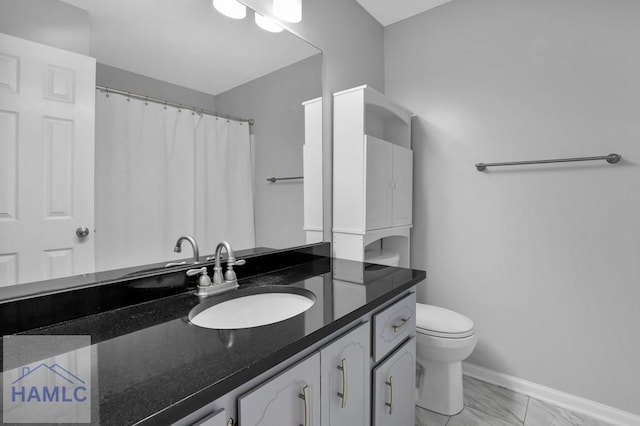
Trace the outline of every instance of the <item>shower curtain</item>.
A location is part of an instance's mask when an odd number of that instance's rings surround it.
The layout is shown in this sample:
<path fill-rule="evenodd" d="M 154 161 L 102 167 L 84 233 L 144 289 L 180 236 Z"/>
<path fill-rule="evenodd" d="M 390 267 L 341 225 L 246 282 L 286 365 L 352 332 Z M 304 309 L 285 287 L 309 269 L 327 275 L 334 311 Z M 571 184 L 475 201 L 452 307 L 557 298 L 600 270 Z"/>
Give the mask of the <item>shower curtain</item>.
<path fill-rule="evenodd" d="M 192 234 L 198 242 L 201 254 L 211 254 L 220 240 L 228 240 L 236 250 L 255 246 L 251 152 L 249 124 L 195 113 L 191 111 L 128 98 L 120 95 L 98 92 L 96 98 L 96 162 L 95 166 L 96 204 L 95 226 L 96 266 L 97 271 L 165 261 L 192 256 L 191 248 L 183 245 L 183 253 L 173 253 L 175 242 L 181 235 Z"/>

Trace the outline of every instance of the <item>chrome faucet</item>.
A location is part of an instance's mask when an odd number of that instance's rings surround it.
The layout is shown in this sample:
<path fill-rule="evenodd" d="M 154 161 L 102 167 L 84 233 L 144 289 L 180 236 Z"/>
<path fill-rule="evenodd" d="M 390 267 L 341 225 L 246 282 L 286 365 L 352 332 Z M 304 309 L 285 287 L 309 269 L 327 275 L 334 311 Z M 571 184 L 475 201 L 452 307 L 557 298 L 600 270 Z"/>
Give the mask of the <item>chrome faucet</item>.
<path fill-rule="evenodd" d="M 227 283 L 237 284 L 237 278 L 232 266 L 238 265 L 242 265 L 246 263 L 244 260 L 240 259 L 236 260 L 232 249 L 229 243 L 224 240 L 217 245 L 213 258 L 207 258 L 207 260 L 214 259 L 213 278 L 213 285 Z M 223 277 L 221 263 L 222 248 L 226 249 L 228 255 L 227 260 L 227 268 Z"/>
<path fill-rule="evenodd" d="M 181 253 L 182 249 L 181 250 L 182 241 L 184 240 L 188 241 L 191 245 L 193 250 L 194 255 L 194 259 L 193 264 L 199 264 L 199 250 L 198 245 L 194 238 L 190 235 L 182 236 L 178 239 L 174 248 L 174 252 Z M 171 263 L 166 265 L 167 267 L 176 265 Z M 181 264 L 180 262 L 176 264 Z"/>

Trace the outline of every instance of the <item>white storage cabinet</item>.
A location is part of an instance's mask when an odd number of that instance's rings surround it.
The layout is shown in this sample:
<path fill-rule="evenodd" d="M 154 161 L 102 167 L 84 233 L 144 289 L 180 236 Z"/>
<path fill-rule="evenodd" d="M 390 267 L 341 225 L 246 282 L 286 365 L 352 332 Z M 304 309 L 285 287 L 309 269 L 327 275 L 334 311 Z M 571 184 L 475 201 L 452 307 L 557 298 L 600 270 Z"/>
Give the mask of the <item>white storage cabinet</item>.
<path fill-rule="evenodd" d="M 334 144 L 333 255 L 338 258 L 409 267 L 410 229 L 412 225 L 412 201 L 413 155 L 411 148 L 411 112 L 387 99 L 384 95 L 367 86 L 361 86 L 334 94 Z"/>

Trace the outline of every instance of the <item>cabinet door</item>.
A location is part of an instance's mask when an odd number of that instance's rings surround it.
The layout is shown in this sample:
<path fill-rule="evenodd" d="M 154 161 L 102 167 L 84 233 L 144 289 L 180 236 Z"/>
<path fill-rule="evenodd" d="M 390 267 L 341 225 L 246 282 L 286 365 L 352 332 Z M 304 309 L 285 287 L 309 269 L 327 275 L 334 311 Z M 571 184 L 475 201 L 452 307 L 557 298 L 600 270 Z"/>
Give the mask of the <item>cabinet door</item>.
<path fill-rule="evenodd" d="M 387 426 L 410 425 L 414 424 L 414 407 L 416 352 L 415 336 L 401 347 L 389 358 L 374 369 L 374 403 L 373 413 L 375 426 Z"/>
<path fill-rule="evenodd" d="M 269 426 L 292 425 L 315 426 L 320 424 L 320 353 L 315 354 L 240 397 L 238 401 L 239 413 L 239 424 L 246 426 L 254 425 Z"/>
<path fill-rule="evenodd" d="M 366 135 L 365 140 L 366 172 L 366 229 L 370 230 L 390 227 L 392 222 L 392 190 L 391 186 L 393 177 L 392 172 L 392 144 L 388 142 Z"/>
<path fill-rule="evenodd" d="M 331 343 L 320 351 L 321 361 L 321 369 L 322 393 L 321 397 L 322 425 L 327 426 L 364 426 L 370 424 L 370 323 L 367 322 Z"/>
<path fill-rule="evenodd" d="M 412 194 L 413 172 L 413 152 L 409 149 L 397 145 L 393 145 L 393 165 L 392 169 L 393 177 L 393 211 L 392 226 L 403 226 L 412 224 Z"/>

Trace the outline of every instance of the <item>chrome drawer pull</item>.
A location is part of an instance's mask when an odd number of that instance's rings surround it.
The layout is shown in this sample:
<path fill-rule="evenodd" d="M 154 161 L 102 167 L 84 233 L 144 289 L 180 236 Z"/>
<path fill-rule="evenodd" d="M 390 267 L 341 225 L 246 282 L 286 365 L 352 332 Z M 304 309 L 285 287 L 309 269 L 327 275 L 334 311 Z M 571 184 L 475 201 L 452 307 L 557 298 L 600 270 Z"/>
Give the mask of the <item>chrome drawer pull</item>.
<path fill-rule="evenodd" d="M 406 318 L 401 318 L 401 322 L 400 325 L 394 325 L 392 326 L 394 333 L 396 333 L 407 325 L 409 320 L 411 319 L 412 315 L 410 315 Z"/>
<path fill-rule="evenodd" d="M 347 402 L 347 370 L 346 359 L 342 359 L 341 364 L 336 367 L 342 372 L 342 393 L 338 392 L 337 395 L 342 399 L 341 408 L 346 408 Z"/>
<path fill-rule="evenodd" d="M 390 376 L 388 381 L 385 382 L 388 387 L 389 385 L 390 391 L 390 401 L 386 403 L 384 404 L 389 407 L 389 415 L 392 415 L 393 409 L 393 391 L 392 376 Z"/>
<path fill-rule="evenodd" d="M 305 413 L 304 416 L 304 425 L 299 426 L 311 426 L 311 408 L 310 406 L 311 402 L 310 387 L 306 385 L 303 389 L 303 393 L 299 394 L 299 398 L 303 400 L 304 402 Z"/>

